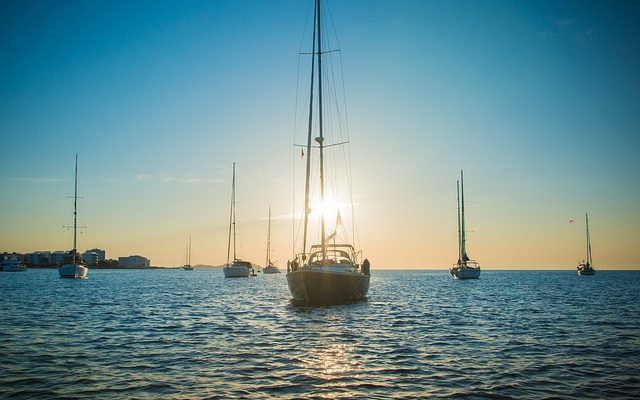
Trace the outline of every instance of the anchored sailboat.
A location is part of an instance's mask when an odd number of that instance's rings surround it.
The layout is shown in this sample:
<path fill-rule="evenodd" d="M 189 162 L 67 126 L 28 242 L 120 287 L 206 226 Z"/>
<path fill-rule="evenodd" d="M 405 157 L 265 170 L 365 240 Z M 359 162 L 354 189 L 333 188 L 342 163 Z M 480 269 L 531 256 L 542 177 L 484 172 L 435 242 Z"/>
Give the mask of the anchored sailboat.
<path fill-rule="evenodd" d="M 231 205 L 229 229 L 228 250 L 226 266 L 223 269 L 224 275 L 229 278 L 240 277 L 248 277 L 253 270 L 251 263 L 237 258 L 236 253 L 236 212 L 235 208 L 236 204 L 235 177 L 235 163 L 233 163 L 232 182 L 232 190 Z M 230 254 L 232 237 L 233 235 L 233 262 L 230 264 Z"/>
<path fill-rule="evenodd" d="M 267 250 L 266 255 L 265 266 L 262 272 L 266 274 L 271 274 L 280 273 L 279 269 L 271 260 L 271 207 L 269 207 L 269 221 L 268 225 L 267 246 Z"/>
<path fill-rule="evenodd" d="M 73 233 L 73 249 L 64 257 L 63 264 L 57 269 L 61 278 L 86 278 L 88 273 L 88 269 L 85 262 L 78 253 L 77 248 L 77 202 L 78 180 L 78 156 L 76 153 L 75 162 L 75 179 L 74 190 Z"/>
<path fill-rule="evenodd" d="M 326 77 L 322 68 L 325 59 L 333 50 L 324 50 L 322 46 L 321 21 L 321 1 L 316 0 L 314 12 L 311 76 L 306 154 L 305 195 L 303 214 L 303 229 L 302 252 L 295 255 L 292 261 L 287 264 L 287 283 L 295 303 L 307 305 L 325 305 L 345 303 L 365 298 L 369 289 L 370 279 L 369 261 L 365 259 L 360 265 L 359 258 L 362 253 L 346 240 L 338 237 L 338 229 L 341 224 L 339 207 L 337 213 L 335 231 L 327 235 L 327 206 L 325 152 L 328 147 L 343 145 L 349 142 L 336 142 L 325 143 L 326 133 L 330 132 L 328 126 L 330 121 L 323 121 L 323 103 L 335 98 L 335 92 L 330 90 L 328 98 L 323 100 L 323 81 Z M 312 210 L 312 195 L 311 164 L 312 150 L 317 150 L 318 158 L 318 180 L 314 187 L 319 193 L 319 244 L 315 244 L 306 249 L 309 226 L 309 217 Z M 314 115 L 314 107 L 317 107 L 317 115 Z M 330 176 L 338 178 L 334 171 Z M 317 88 L 317 96 L 313 95 Z M 315 133 L 315 146 L 313 143 Z"/>
<path fill-rule="evenodd" d="M 594 275 L 595 271 L 592 265 L 592 254 L 590 238 L 588 219 L 588 215 L 589 214 L 585 213 L 586 231 L 586 239 L 587 247 L 586 262 L 579 263 L 577 267 L 578 273 L 580 275 Z"/>
<path fill-rule="evenodd" d="M 185 270 L 191 271 L 195 269 L 193 265 L 191 263 L 191 236 L 187 245 L 185 260 L 185 263 L 183 267 L 184 271 Z"/>
<path fill-rule="evenodd" d="M 475 279 L 479 278 L 480 272 L 480 266 L 477 261 L 470 259 L 467 254 L 466 249 L 465 215 L 464 208 L 464 192 L 463 173 L 461 169 L 460 181 L 457 182 L 458 221 L 458 244 L 459 256 L 457 261 L 449 271 L 451 275 L 458 279 Z M 462 194 L 462 200 L 460 197 Z"/>

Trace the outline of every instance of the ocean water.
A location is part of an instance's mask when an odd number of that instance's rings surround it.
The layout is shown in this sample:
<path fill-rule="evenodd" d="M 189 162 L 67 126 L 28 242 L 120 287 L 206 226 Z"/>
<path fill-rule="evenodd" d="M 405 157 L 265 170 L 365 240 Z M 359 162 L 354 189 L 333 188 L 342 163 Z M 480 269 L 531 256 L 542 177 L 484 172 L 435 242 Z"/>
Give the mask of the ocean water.
<path fill-rule="evenodd" d="M 411 271 L 373 270 L 368 300 L 352 304 L 327 307 L 296 307 L 291 304 L 284 274 L 265 275 L 244 279 L 224 279 L 221 270 L 91 270 L 87 280 L 61 280 L 56 270 L 30 270 L 25 273 L 0 273 L 0 399 L 115 399 L 342 398 L 364 399 L 410 398 L 521 399 L 619 399 L 640 397 L 640 272 L 597 271 L 596 276 L 579 277 L 575 271 L 483 271 L 480 280 L 456 281 L 444 271 Z"/>

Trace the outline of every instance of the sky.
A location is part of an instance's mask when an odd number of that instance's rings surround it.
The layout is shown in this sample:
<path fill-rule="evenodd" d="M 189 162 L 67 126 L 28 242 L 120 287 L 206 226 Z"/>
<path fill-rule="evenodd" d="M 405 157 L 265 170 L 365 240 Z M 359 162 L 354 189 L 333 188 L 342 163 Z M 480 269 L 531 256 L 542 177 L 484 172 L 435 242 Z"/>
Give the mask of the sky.
<path fill-rule="evenodd" d="M 464 169 L 468 253 L 486 269 L 574 269 L 585 256 L 585 215 L 588 211 L 595 269 L 640 269 L 634 250 L 640 242 L 640 46 L 639 3 L 632 1 L 546 1 L 328 0 L 341 55 L 348 118 L 354 212 L 360 247 L 373 269 L 448 269 L 457 259 L 456 180 Z M 272 210 L 272 257 L 283 269 L 292 257 L 302 186 L 295 179 L 301 160 L 296 145 L 300 87 L 308 83 L 303 46 L 310 4 L 309 0 L 109 1 L 1 1 L 0 6 L 0 132 L 3 153 L 0 171 L 0 252 L 67 251 L 71 244 L 72 204 L 75 153 L 79 156 L 79 249 L 102 248 L 109 258 L 141 254 L 157 266 L 182 266 L 187 242 L 192 237 L 192 264 L 221 265 L 227 260 L 232 164 L 236 163 L 237 257 L 264 265 L 269 206 Z"/>

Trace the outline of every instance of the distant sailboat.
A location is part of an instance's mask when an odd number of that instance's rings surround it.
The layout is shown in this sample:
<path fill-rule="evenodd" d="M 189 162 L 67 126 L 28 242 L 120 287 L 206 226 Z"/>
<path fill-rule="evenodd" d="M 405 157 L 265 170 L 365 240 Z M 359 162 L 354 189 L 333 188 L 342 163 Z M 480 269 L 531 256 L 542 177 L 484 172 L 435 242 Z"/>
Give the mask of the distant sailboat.
<path fill-rule="evenodd" d="M 590 238 L 588 219 L 588 215 L 589 214 L 585 213 L 586 229 L 586 239 L 587 247 L 586 262 L 579 263 L 577 267 L 578 273 L 580 275 L 594 275 L 595 271 L 592 265 L 592 254 Z"/>
<path fill-rule="evenodd" d="M 449 271 L 451 275 L 458 279 L 475 279 L 479 278 L 481 269 L 477 261 L 469 259 L 466 250 L 465 213 L 464 212 L 464 193 L 463 172 L 461 171 L 460 181 L 457 182 L 458 221 L 458 243 L 459 257 L 457 261 Z M 462 199 L 460 198 L 460 194 L 462 195 Z"/>
<path fill-rule="evenodd" d="M 323 76 L 322 63 L 332 50 L 324 51 L 321 42 L 321 7 L 320 0 L 316 0 L 315 5 L 312 52 L 311 81 L 309 103 L 309 120 L 306 149 L 306 164 L 305 197 L 303 215 L 304 222 L 302 248 L 302 253 L 296 254 L 287 267 L 287 284 L 295 302 L 306 305 L 327 305 L 351 302 L 365 298 L 369 289 L 370 279 L 369 261 L 365 259 L 360 265 L 358 259 L 361 253 L 346 241 L 338 242 L 337 231 L 341 221 L 336 220 L 336 231 L 327 235 L 326 222 L 326 208 L 319 212 L 320 243 L 311 246 L 308 252 L 306 250 L 309 215 L 311 211 L 311 165 L 312 149 L 318 149 L 318 185 L 314 188 L 319 191 L 319 203 L 323 208 L 327 200 L 325 190 L 325 148 L 341 145 L 346 142 L 325 143 L 325 133 L 332 131 L 322 124 L 329 124 L 330 120 L 324 121 L 323 116 Z M 313 118 L 314 105 L 317 100 L 317 119 Z M 335 93 L 329 90 L 328 100 L 335 99 Z M 316 146 L 312 146 L 314 133 Z M 316 69 L 318 79 L 314 81 Z M 317 87 L 317 96 L 313 95 Z M 331 176 L 338 178 L 333 172 Z"/>
<path fill-rule="evenodd" d="M 187 245 L 186 254 L 186 259 L 183 268 L 185 270 L 191 271 L 195 269 L 193 265 L 191 263 L 191 236 Z"/>
<path fill-rule="evenodd" d="M 75 162 L 75 174 L 74 197 L 74 210 L 73 214 L 74 218 L 73 225 L 73 249 L 65 257 L 63 261 L 63 265 L 58 268 L 58 271 L 61 278 L 86 278 L 88 273 L 88 269 L 85 262 L 78 253 L 77 248 L 77 202 L 78 180 L 78 156 L 76 153 Z"/>
<path fill-rule="evenodd" d="M 242 277 L 249 277 L 253 270 L 252 263 L 237 258 L 236 253 L 236 220 L 235 222 L 236 212 L 235 208 L 236 202 L 235 179 L 235 163 L 233 163 L 232 182 L 232 190 L 231 205 L 229 229 L 228 250 L 226 266 L 223 268 L 224 276 L 229 278 Z M 230 255 L 232 236 L 233 238 L 233 263 L 230 262 Z"/>
<path fill-rule="evenodd" d="M 263 273 L 267 274 L 271 274 L 280 273 L 279 268 L 272 262 L 270 257 L 271 255 L 271 207 L 269 207 L 269 219 L 268 226 L 267 245 L 265 265 L 264 270 L 263 268 Z"/>

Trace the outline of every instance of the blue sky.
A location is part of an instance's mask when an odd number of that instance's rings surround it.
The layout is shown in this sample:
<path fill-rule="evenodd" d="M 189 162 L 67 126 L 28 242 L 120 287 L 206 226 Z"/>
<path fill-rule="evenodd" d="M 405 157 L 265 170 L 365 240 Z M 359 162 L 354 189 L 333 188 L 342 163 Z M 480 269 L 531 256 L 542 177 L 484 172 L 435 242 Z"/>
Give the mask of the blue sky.
<path fill-rule="evenodd" d="M 374 268 L 447 268 L 456 258 L 455 182 L 461 169 L 465 170 L 470 252 L 486 268 L 574 268 L 584 253 L 584 212 L 589 211 L 596 268 L 640 268 L 630 255 L 640 239 L 640 161 L 640 51 L 637 3 L 589 1 L 488 1 L 332 0 L 329 4 L 342 55 L 348 110 L 356 211 L 362 249 Z M 0 251 L 59 250 L 69 248 L 70 195 L 72 191 L 74 154 L 79 152 L 82 232 L 79 248 L 100 247 L 112 258 L 140 253 L 157 265 L 181 265 L 188 236 L 193 236 L 193 263 L 225 263 L 232 163 L 237 162 L 239 256 L 261 264 L 264 260 L 268 206 L 272 206 L 274 255 L 282 267 L 291 256 L 293 197 L 292 170 L 298 150 L 293 149 L 299 54 L 309 6 L 309 1 L 219 1 L 2 1 L 0 9 L 0 132 L 3 146 Z"/>

